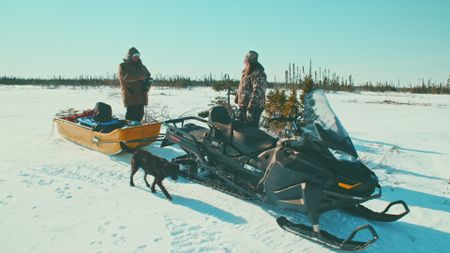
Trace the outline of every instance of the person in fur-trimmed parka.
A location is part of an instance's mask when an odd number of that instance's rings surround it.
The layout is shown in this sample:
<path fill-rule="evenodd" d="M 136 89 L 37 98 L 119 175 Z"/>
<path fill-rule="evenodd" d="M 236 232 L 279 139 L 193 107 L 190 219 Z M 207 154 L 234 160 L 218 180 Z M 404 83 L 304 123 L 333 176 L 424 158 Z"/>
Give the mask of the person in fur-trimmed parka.
<path fill-rule="evenodd" d="M 123 103 L 127 110 L 126 113 L 126 120 L 141 121 L 144 115 L 144 108 L 148 103 L 148 88 L 149 90 L 148 82 L 151 80 L 150 73 L 141 61 L 139 51 L 133 47 L 129 49 L 129 50 L 124 60 L 124 62 L 119 65 L 118 75 L 121 88 Z"/>

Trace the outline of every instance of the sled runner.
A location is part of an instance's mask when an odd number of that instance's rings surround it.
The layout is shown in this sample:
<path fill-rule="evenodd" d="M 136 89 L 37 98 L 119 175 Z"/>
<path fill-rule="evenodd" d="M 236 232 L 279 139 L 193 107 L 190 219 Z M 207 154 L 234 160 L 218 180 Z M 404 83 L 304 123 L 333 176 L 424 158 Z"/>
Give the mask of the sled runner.
<path fill-rule="evenodd" d="M 296 224 L 280 216 L 277 221 L 283 229 L 308 239 L 336 249 L 355 251 L 364 249 L 374 243 L 379 238 L 374 229 L 369 225 L 358 227 L 351 232 L 347 239 L 341 239 L 321 229 L 319 224 L 320 214 L 331 210 L 342 209 L 356 215 L 379 221 L 390 222 L 401 218 L 409 212 L 408 206 L 402 201 L 391 202 L 382 212 L 376 212 L 364 207 L 361 203 L 381 197 L 382 193 L 377 176 L 358 159 L 358 155 L 349 136 L 330 106 L 323 90 L 313 90 L 305 96 L 304 118 L 302 123 L 301 135 L 293 139 L 278 140 L 261 130 L 232 119 L 224 107 L 214 107 L 210 110 L 208 120 L 195 117 L 186 117 L 166 121 L 167 132 L 161 146 L 177 144 L 188 154 L 175 160 L 183 165 L 183 176 L 211 188 L 245 199 L 256 199 L 262 202 L 306 214 L 312 225 Z M 364 230 L 370 231 L 372 238 L 366 241 L 353 241 L 355 235 Z M 389 209 L 395 205 L 402 205 L 405 211 L 400 214 L 389 214 Z"/>
<path fill-rule="evenodd" d="M 96 122 L 88 111 L 82 114 L 74 115 L 57 116 L 53 120 L 56 125 L 60 135 L 69 140 L 82 146 L 108 155 L 112 155 L 120 153 L 122 149 L 119 142 L 124 142 L 129 146 L 134 148 L 147 145 L 159 139 L 160 137 L 159 133 L 160 133 L 161 122 L 138 124 L 140 125 L 133 125 L 130 121 L 113 119 L 103 122 Z"/>

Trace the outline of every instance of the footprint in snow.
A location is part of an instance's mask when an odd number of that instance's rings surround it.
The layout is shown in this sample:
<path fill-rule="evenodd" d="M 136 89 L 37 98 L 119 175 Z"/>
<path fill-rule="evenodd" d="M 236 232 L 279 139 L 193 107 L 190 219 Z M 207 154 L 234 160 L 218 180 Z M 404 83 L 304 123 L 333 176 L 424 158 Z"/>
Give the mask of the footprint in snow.
<path fill-rule="evenodd" d="M 90 244 L 92 246 L 97 245 L 101 245 L 104 243 L 101 241 L 91 241 Z"/>
<path fill-rule="evenodd" d="M 101 225 L 97 227 L 97 231 L 102 234 L 103 233 L 107 230 L 107 228 L 110 223 L 111 222 L 106 222 Z"/>
<path fill-rule="evenodd" d="M 142 246 L 138 246 L 132 253 L 136 253 L 143 252 L 147 247 L 147 245 L 140 245 Z"/>
<path fill-rule="evenodd" d="M 123 236 L 120 237 L 113 241 L 113 244 L 116 245 L 120 243 L 123 243 L 127 241 L 125 237 Z M 114 238 L 116 236 L 115 234 Z"/>

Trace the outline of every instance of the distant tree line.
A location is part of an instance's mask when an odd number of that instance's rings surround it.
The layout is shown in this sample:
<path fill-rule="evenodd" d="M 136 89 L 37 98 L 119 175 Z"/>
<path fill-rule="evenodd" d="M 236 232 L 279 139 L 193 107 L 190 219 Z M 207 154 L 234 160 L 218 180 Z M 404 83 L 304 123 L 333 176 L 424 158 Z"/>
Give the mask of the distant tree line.
<path fill-rule="evenodd" d="M 55 76 L 50 78 L 23 78 L 7 76 L 0 76 L 0 85 L 40 85 L 48 87 L 69 86 L 91 87 L 96 86 L 119 86 L 119 80 L 115 75 L 111 77 L 81 76 L 74 78 L 68 78 L 59 76 Z M 217 91 L 226 89 L 229 87 L 233 89 L 237 88 L 239 81 L 228 78 L 230 76 L 226 74 L 219 79 L 215 79 L 210 75 L 202 79 L 192 79 L 188 77 L 180 75 L 166 76 L 157 75 L 152 85 L 157 86 L 175 88 L 184 88 L 200 86 L 203 87 L 211 87 Z"/>
<path fill-rule="evenodd" d="M 270 84 L 271 88 L 291 89 L 294 88 L 301 89 L 308 81 L 312 81 L 315 87 L 330 91 L 336 91 L 359 92 L 363 91 L 382 92 L 404 92 L 430 94 L 450 94 L 450 75 L 447 80 L 439 82 L 430 80 L 419 79 L 417 84 L 413 85 L 401 86 L 399 83 L 395 84 L 391 82 L 375 82 L 377 83 L 367 82 L 359 85 L 355 85 L 352 75 L 347 76 L 349 77 L 340 76 L 335 73 L 331 73 L 330 69 L 320 68 L 317 70 L 313 70 L 312 66 L 312 62 L 310 59 L 309 67 L 306 71 L 304 66 L 300 67 L 294 63 L 289 63 L 288 68 L 285 72 L 285 78 L 284 82 L 275 82 Z"/>
<path fill-rule="evenodd" d="M 317 70 L 313 70 L 312 65 L 312 61 L 310 61 L 309 67 L 306 71 L 304 66 L 300 67 L 294 63 L 289 63 L 288 68 L 285 72 L 285 81 L 275 80 L 269 83 L 269 88 L 276 89 L 302 89 L 308 82 L 312 82 L 315 87 L 330 91 L 337 91 L 358 92 L 362 91 L 385 92 L 404 92 L 434 94 L 450 94 L 450 75 L 447 81 L 438 82 L 429 80 L 420 79 L 416 85 L 402 86 L 399 83 L 395 84 L 391 82 L 378 82 L 374 83 L 368 82 L 359 85 L 355 85 L 352 75 L 346 77 L 331 73 L 330 69 L 320 68 Z M 119 82 L 116 74 L 104 77 L 100 76 L 81 76 L 73 78 L 69 78 L 60 76 L 54 76 L 50 78 L 23 78 L 8 76 L 0 76 L 0 85 L 40 85 L 49 87 L 68 86 L 80 86 L 84 87 L 99 86 L 118 86 Z M 174 88 L 203 87 L 212 87 L 215 91 L 228 90 L 233 94 L 239 84 L 239 80 L 231 79 L 228 74 L 221 75 L 218 79 L 209 74 L 202 77 L 193 79 L 189 77 L 181 75 L 166 76 L 158 74 L 154 77 L 153 85 L 158 86 Z"/>
<path fill-rule="evenodd" d="M 39 85 L 52 87 L 59 86 L 92 86 L 107 85 L 111 86 L 115 85 L 119 85 L 118 80 L 114 78 L 110 78 L 89 76 L 81 76 L 74 78 L 68 78 L 59 76 L 55 76 L 50 78 L 22 78 L 16 77 L 2 76 L 0 79 L 0 85 Z"/>

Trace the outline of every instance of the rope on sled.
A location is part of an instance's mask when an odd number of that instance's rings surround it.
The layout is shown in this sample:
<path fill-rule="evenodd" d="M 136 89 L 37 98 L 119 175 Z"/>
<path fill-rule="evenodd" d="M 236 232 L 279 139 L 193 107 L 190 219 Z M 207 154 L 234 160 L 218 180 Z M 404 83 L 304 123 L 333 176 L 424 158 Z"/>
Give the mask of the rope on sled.
<path fill-rule="evenodd" d="M 53 137 L 54 131 L 55 122 L 52 120 L 52 126 L 50 134 L 47 139 L 49 139 L 47 140 L 51 139 L 52 135 Z"/>

